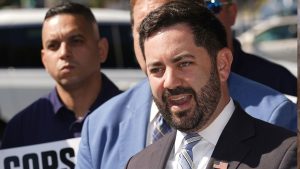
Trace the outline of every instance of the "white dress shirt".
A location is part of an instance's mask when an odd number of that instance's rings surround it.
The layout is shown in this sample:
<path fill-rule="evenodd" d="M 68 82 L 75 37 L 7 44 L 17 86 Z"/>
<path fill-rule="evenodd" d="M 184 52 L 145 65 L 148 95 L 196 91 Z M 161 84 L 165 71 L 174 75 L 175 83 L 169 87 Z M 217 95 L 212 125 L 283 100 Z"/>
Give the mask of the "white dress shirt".
<path fill-rule="evenodd" d="M 225 107 L 218 117 L 206 128 L 200 132 L 198 133 L 202 138 L 193 148 L 193 161 L 197 169 L 205 169 L 209 161 L 214 149 L 221 134 L 224 128 L 232 115 L 235 108 L 232 98 L 230 101 Z M 166 166 L 166 169 L 177 169 L 177 166 L 178 156 L 183 145 L 183 139 L 186 135 L 186 134 L 177 130 L 175 144 L 173 148 L 169 157 L 169 159 Z"/>
<path fill-rule="evenodd" d="M 146 146 L 150 145 L 151 143 L 152 145 L 152 141 L 153 139 L 152 135 L 154 128 L 154 123 L 156 119 L 157 117 L 158 119 L 159 113 L 158 113 L 159 111 L 154 101 L 152 101 L 151 109 L 150 112 L 150 116 L 148 126 L 147 135 Z"/>

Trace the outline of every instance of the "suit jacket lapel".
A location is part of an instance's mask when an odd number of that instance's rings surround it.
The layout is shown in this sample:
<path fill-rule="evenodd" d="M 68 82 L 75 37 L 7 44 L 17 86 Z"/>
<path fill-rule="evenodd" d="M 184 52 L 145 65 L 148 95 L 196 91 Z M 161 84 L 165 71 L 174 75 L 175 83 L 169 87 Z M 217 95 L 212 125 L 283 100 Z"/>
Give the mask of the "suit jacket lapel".
<path fill-rule="evenodd" d="M 249 138 L 254 135 L 254 126 L 248 116 L 240 107 L 236 102 L 236 107 L 234 113 L 225 127 L 221 135 L 213 152 L 212 157 L 207 168 L 208 169 L 213 169 L 213 164 L 220 162 L 218 161 L 228 162 L 229 164 L 229 169 L 236 169 L 242 160 L 244 158 L 251 148 L 241 142 Z"/>
<path fill-rule="evenodd" d="M 150 166 L 154 166 L 150 168 L 160 169 L 164 169 L 166 168 L 166 164 L 168 161 L 169 157 L 174 145 L 176 136 L 176 130 L 173 130 L 173 131 L 162 138 L 155 143 L 155 148 L 154 146 L 152 147 L 154 148 L 152 152 L 151 159 L 148 161 L 153 163 L 148 165 Z"/>
<path fill-rule="evenodd" d="M 123 169 L 128 159 L 135 154 L 140 151 L 145 147 L 147 134 L 147 125 L 149 120 L 151 104 L 152 102 L 152 97 L 148 81 L 145 80 L 141 86 L 137 89 L 129 96 L 129 100 L 126 106 L 126 110 L 120 110 L 126 113 L 127 118 L 122 121 L 119 126 L 119 142 L 120 146 L 117 147 L 119 148 L 120 162 Z"/>

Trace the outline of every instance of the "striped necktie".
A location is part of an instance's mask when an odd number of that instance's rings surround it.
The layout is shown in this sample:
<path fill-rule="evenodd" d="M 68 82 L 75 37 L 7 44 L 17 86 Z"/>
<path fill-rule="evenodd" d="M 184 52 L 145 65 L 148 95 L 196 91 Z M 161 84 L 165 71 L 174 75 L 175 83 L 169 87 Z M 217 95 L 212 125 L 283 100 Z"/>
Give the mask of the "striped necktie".
<path fill-rule="evenodd" d="M 159 114 L 159 115 L 156 119 L 154 123 L 154 126 L 152 136 L 152 143 L 153 143 L 158 140 L 162 137 L 168 133 L 172 131 L 172 129 L 163 118 L 161 114 Z"/>
<path fill-rule="evenodd" d="M 199 134 L 195 133 L 193 133 L 186 135 L 184 138 L 184 144 L 179 155 L 178 160 L 178 169 L 194 169 L 196 168 L 194 163 L 193 162 L 193 155 L 192 148 L 201 140 L 201 136 Z"/>

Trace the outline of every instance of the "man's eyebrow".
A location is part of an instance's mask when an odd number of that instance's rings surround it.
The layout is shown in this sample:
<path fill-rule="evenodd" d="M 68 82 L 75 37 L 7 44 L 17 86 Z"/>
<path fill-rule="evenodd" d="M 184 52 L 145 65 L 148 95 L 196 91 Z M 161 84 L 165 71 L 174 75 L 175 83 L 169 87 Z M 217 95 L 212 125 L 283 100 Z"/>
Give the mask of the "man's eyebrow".
<path fill-rule="evenodd" d="M 71 34 L 69 37 L 73 38 L 76 37 L 85 37 L 80 33 L 73 33 L 75 34 Z"/>
<path fill-rule="evenodd" d="M 162 63 L 158 61 L 157 61 L 147 64 L 147 67 L 157 67 L 162 65 Z"/>
<path fill-rule="evenodd" d="M 176 63 L 182 60 L 187 58 L 194 59 L 195 57 L 195 56 L 188 53 L 183 53 L 179 54 L 173 57 L 171 60 L 172 63 Z M 148 67 L 157 67 L 163 65 L 160 61 L 155 61 L 146 65 Z"/>
<path fill-rule="evenodd" d="M 172 59 L 172 63 L 176 63 L 186 58 L 190 58 L 193 59 L 196 57 L 192 55 L 187 53 L 183 53 L 185 54 L 180 54 L 176 56 L 173 58 Z"/>

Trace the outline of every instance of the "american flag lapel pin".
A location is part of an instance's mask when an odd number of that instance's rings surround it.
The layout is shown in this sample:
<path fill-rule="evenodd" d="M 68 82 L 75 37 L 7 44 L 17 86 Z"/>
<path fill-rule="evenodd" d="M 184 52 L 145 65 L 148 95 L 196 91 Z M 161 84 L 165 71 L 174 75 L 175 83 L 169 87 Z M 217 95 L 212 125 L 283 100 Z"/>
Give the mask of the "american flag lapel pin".
<path fill-rule="evenodd" d="M 223 162 L 222 161 L 218 162 L 215 162 L 213 166 L 214 169 L 227 169 L 229 165 L 227 162 Z"/>

